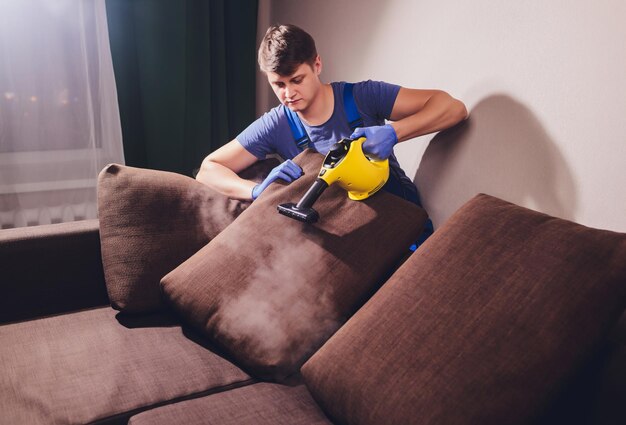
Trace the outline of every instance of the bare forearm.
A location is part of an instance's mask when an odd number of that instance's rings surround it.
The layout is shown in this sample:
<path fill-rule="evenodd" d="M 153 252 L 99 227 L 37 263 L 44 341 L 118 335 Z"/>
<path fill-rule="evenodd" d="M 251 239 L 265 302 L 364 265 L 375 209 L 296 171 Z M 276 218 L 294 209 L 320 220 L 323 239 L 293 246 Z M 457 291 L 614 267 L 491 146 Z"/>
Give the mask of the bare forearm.
<path fill-rule="evenodd" d="M 397 121 L 391 123 L 397 135 L 399 142 L 448 128 L 467 118 L 467 110 L 464 103 L 441 91 L 431 96 L 420 111 Z"/>
<path fill-rule="evenodd" d="M 251 193 L 253 188 L 257 183 L 240 178 L 234 171 L 218 163 L 205 159 L 202 164 L 200 170 L 196 176 L 196 180 L 231 198 L 238 199 L 248 200 L 252 199 Z"/>

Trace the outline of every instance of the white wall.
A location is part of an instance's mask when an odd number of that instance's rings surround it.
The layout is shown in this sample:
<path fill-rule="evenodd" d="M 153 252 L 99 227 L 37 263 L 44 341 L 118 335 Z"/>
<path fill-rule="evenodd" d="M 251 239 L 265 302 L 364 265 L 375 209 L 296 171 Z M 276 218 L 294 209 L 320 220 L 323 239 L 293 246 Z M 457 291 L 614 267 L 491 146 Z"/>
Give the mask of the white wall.
<path fill-rule="evenodd" d="M 371 78 L 417 88 L 441 88 L 464 101 L 471 113 L 470 121 L 459 128 L 433 136 L 424 136 L 399 145 L 396 152 L 404 169 L 418 183 L 426 209 L 438 226 L 475 193 L 483 192 L 554 215 L 595 227 L 626 232 L 626 25 L 626 3 L 621 0 L 600 0 L 593 2 L 578 0 L 530 0 L 525 2 L 392 0 L 381 1 L 316 0 L 306 1 L 270 0 L 270 22 L 299 24 L 313 35 L 324 63 L 323 79 L 355 81 Z M 266 101 L 273 104 L 271 95 Z"/>

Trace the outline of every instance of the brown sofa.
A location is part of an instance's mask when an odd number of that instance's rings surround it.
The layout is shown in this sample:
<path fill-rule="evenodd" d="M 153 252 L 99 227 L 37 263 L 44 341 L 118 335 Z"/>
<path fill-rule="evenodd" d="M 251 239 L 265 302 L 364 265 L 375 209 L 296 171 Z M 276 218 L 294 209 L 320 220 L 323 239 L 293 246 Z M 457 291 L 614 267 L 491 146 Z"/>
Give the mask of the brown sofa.
<path fill-rule="evenodd" d="M 227 343 L 197 324 L 171 301 L 151 311 L 121 312 L 111 308 L 102 257 L 101 227 L 97 220 L 0 231 L 0 269 L 2 273 L 0 307 L 0 424 L 130 423 L 135 424 L 423 424 L 559 423 L 590 424 L 626 423 L 626 325 L 621 317 L 626 301 L 626 235 L 589 228 L 527 210 L 486 195 L 479 195 L 463 207 L 432 237 L 394 272 L 363 306 L 318 349 L 308 355 L 301 372 L 275 382 L 253 375 L 254 366 L 240 360 Z M 242 216 L 226 227 L 260 225 Z M 160 283 L 168 294 L 181 272 Z M 280 188 L 263 196 L 272 205 Z M 340 241 L 325 233 L 335 244 Z M 218 245 L 215 238 L 207 246 Z"/>

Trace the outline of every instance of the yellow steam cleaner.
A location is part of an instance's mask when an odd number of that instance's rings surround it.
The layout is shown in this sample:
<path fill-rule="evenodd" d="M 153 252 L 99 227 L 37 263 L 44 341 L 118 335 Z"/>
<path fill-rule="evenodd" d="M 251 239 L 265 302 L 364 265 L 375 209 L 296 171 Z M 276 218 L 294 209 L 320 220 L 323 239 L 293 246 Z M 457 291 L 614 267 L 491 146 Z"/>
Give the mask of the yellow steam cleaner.
<path fill-rule="evenodd" d="M 387 182 L 389 175 L 389 166 L 388 159 L 378 160 L 368 157 L 364 153 L 361 147 L 366 138 L 362 137 L 354 140 L 346 138 L 333 145 L 324 160 L 317 178 L 313 184 L 297 204 L 291 203 L 280 204 L 277 208 L 281 214 L 303 222 L 314 223 L 319 219 L 319 213 L 311 207 L 327 187 L 335 183 L 348 192 L 348 197 L 353 200 L 364 200 L 378 191 Z"/>

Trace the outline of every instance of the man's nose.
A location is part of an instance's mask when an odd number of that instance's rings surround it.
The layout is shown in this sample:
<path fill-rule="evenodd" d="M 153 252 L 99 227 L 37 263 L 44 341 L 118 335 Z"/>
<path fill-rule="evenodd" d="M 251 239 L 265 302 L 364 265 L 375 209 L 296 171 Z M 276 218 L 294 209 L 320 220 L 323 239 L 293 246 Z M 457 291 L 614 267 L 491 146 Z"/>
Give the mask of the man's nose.
<path fill-rule="evenodd" d="M 290 85 L 286 85 L 285 88 L 285 97 L 290 98 L 291 98 L 292 95 L 294 91 L 292 87 Z"/>

